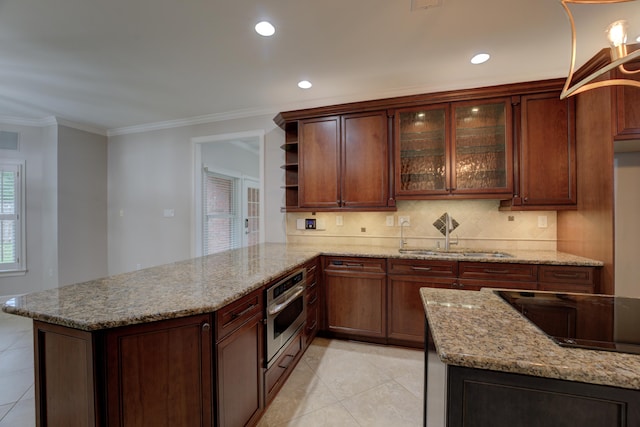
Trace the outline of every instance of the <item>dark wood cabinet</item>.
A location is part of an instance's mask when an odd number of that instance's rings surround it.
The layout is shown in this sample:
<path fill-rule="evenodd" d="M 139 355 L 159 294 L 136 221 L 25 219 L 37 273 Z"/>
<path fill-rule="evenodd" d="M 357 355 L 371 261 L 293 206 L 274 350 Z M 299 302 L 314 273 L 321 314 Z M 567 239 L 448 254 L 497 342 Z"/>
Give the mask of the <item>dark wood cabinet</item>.
<path fill-rule="evenodd" d="M 212 331 L 210 315 L 200 315 L 112 329 L 106 332 L 106 364 L 107 424 L 111 426 L 170 426 L 179 425 L 210 426 L 213 421 L 212 377 L 211 372 Z"/>
<path fill-rule="evenodd" d="M 509 98 L 495 98 L 497 99 L 467 101 L 395 110 L 396 195 L 398 199 L 413 199 L 438 198 L 454 196 L 467 197 L 488 197 L 512 193 L 513 185 L 512 130 L 512 117 L 511 102 Z"/>
<path fill-rule="evenodd" d="M 38 426 L 67 426 L 72 427 L 101 426 L 102 413 L 107 407 L 98 395 L 98 373 L 100 369 L 94 350 L 98 344 L 95 334 L 39 321 L 34 321 L 34 353 L 35 401 L 36 421 Z"/>
<path fill-rule="evenodd" d="M 575 209 L 577 200 L 575 102 L 574 98 L 559 100 L 560 92 L 551 92 L 514 97 L 520 111 L 520 124 L 516 132 L 518 136 L 517 148 L 518 176 L 516 180 L 519 184 L 515 190 L 513 199 L 502 203 L 502 207 L 509 207 L 515 210 L 556 209 Z"/>
<path fill-rule="evenodd" d="M 263 383 L 264 349 L 263 300 L 261 288 L 216 312 L 217 333 L 216 340 L 216 379 L 218 426 L 242 426 L 254 424 L 260 417 L 264 408 Z"/>
<path fill-rule="evenodd" d="M 325 299 L 326 331 L 333 336 L 352 338 L 365 338 L 369 341 L 376 342 L 385 342 L 387 322 L 386 311 L 386 298 L 387 294 L 386 277 L 386 259 L 367 258 L 325 257 L 324 266 L 324 278 L 323 283 Z"/>
<path fill-rule="evenodd" d="M 537 277 L 538 265 L 509 263 L 469 262 L 459 262 L 458 284 L 461 289 L 477 290 L 483 287 L 524 289 L 531 290 L 537 289 Z"/>
<path fill-rule="evenodd" d="M 306 323 L 304 331 L 304 347 L 306 348 L 314 339 L 320 327 L 320 300 L 321 296 L 320 291 L 321 287 L 319 283 L 318 259 L 306 265 L 307 273 L 306 284 L 306 294 L 307 314 Z"/>
<path fill-rule="evenodd" d="M 616 127 L 615 139 L 621 140 L 640 139 L 640 104 L 638 101 L 640 98 L 640 88 L 629 86 L 619 86 L 615 88 L 615 109 L 617 120 L 615 121 Z M 640 81 L 640 73 L 632 74 L 624 74 L 618 70 L 614 70 L 615 78 Z M 631 66 L 637 70 L 640 69 L 640 64 L 637 63 Z"/>
<path fill-rule="evenodd" d="M 390 165 L 390 152 L 386 111 L 368 113 L 363 113 L 307 119 L 298 121 L 298 204 L 301 209 L 341 209 L 384 208 L 395 205 L 390 195 L 389 173 Z"/>
<path fill-rule="evenodd" d="M 549 266 L 543 265 L 539 267 L 538 289 L 547 291 L 566 292 L 599 293 L 599 287 L 600 269 L 595 267 L 575 266 Z"/>
<path fill-rule="evenodd" d="M 448 399 L 446 405 L 447 425 L 452 427 L 473 426 L 493 426 L 497 427 L 523 425 L 523 420 L 527 420 L 525 425 L 538 426 L 552 425 L 557 426 L 609 426 L 628 427 L 640 425 L 640 396 L 636 390 L 516 374 L 453 366 L 447 366 Z M 473 414 L 471 421 L 467 414 Z"/>
<path fill-rule="evenodd" d="M 457 276 L 457 262 L 452 261 L 420 260 L 388 259 L 388 307 L 387 314 L 388 322 L 387 335 L 389 344 L 395 344 L 411 346 L 420 348 L 424 346 L 424 309 L 419 291 L 423 287 L 453 287 Z"/>

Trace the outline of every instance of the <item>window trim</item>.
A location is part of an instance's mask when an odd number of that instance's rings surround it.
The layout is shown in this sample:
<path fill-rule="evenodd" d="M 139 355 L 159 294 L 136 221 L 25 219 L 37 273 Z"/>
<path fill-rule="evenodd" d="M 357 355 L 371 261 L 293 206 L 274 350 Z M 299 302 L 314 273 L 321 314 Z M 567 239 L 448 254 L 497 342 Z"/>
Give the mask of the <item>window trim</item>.
<path fill-rule="evenodd" d="M 18 254 L 18 261 L 12 269 L 4 269 L 0 264 L 0 277 L 21 276 L 27 273 L 26 253 L 26 185 L 25 172 L 26 168 L 25 161 L 20 159 L 0 158 L 0 166 L 17 166 L 18 174 L 17 208 L 18 214 L 18 225 L 16 229 L 16 251 Z"/>

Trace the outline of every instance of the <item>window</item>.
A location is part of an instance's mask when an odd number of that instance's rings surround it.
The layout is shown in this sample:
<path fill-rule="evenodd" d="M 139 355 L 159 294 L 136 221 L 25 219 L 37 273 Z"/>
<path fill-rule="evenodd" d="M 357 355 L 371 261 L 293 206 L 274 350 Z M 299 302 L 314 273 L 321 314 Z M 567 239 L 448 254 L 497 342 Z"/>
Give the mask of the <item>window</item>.
<path fill-rule="evenodd" d="M 204 214 L 203 229 L 203 255 L 206 255 L 230 249 L 241 247 L 240 232 L 240 218 L 238 196 L 239 179 L 205 170 L 203 189 L 204 193 L 203 202 Z"/>
<path fill-rule="evenodd" d="M 14 162 L 0 160 L 0 274 L 25 272 L 25 251 L 23 239 L 24 233 L 23 196 L 24 187 L 23 182 L 24 178 L 22 172 L 23 162 Z"/>

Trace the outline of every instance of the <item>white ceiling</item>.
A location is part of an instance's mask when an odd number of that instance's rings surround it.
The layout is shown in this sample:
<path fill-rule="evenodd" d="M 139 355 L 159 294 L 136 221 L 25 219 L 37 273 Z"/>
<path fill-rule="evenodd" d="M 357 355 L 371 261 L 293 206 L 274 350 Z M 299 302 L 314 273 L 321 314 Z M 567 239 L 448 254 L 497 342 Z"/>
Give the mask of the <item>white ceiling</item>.
<path fill-rule="evenodd" d="M 52 117 L 115 134 L 136 126 L 208 116 L 212 118 L 238 117 L 377 98 L 567 76 L 569 64 L 570 24 L 558 0 L 442 0 L 442 7 L 410 11 L 411 0 L 50 0 L 0 0 L 0 123 L 19 119 L 42 120 Z M 608 23 L 623 16 L 630 21 L 630 27 L 640 30 L 640 2 L 612 5 L 572 5 L 578 26 L 578 66 L 606 45 L 604 30 Z M 261 19 L 269 19 L 276 27 L 276 35 L 270 38 L 259 37 L 252 28 Z M 492 54 L 492 59 L 483 65 L 471 66 L 469 58 L 481 50 Z M 313 88 L 305 91 L 295 86 L 300 79 L 313 81 Z"/>

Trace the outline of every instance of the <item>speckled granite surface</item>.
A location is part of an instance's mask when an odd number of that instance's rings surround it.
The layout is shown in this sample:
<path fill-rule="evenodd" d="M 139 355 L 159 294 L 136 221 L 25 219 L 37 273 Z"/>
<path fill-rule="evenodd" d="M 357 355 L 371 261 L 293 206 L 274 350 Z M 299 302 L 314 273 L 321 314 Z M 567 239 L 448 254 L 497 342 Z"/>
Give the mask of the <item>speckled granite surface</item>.
<path fill-rule="evenodd" d="M 44 321 L 85 330 L 96 330 L 216 311 L 231 302 L 266 284 L 288 271 L 320 254 L 346 256 L 360 256 L 390 258 L 409 258 L 426 259 L 435 257 L 429 256 L 400 254 L 397 248 L 363 246 L 314 246 L 275 244 L 264 244 L 146 269 L 30 294 L 11 300 L 3 307 L 3 311 Z M 489 259 L 493 262 L 517 262 L 574 265 L 603 265 L 597 261 L 551 251 L 509 251 L 513 258 Z M 464 257 L 469 261 L 490 260 L 480 257 Z M 445 255 L 437 259 L 461 259 Z"/>
<path fill-rule="evenodd" d="M 440 359 L 446 364 L 574 381 L 633 389 L 640 389 L 640 355 L 604 351 L 562 347 L 556 344 L 540 330 L 488 288 L 478 292 L 443 289 L 421 288 L 421 297 Z"/>

